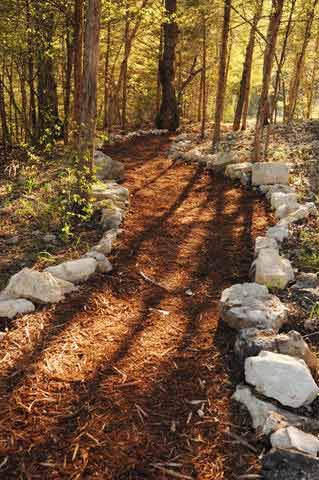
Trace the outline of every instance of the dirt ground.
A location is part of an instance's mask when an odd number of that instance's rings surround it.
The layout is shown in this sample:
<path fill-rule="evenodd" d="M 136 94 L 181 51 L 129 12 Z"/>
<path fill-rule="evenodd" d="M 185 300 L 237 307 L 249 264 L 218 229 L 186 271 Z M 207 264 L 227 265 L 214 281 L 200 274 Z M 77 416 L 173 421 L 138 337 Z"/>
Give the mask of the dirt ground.
<path fill-rule="evenodd" d="M 98 275 L 78 292 L 59 305 L 41 308 L 35 313 L 11 322 L 9 332 L 0 344 L 0 479 L 73 479 L 164 480 L 173 478 L 207 480 L 233 480 L 244 474 L 258 472 L 256 450 L 259 454 L 264 446 L 257 443 L 247 414 L 229 400 L 240 379 L 239 369 L 232 351 L 234 333 L 219 320 L 218 300 L 223 289 L 237 282 L 245 282 L 252 259 L 254 237 L 263 233 L 271 220 L 262 201 L 254 193 L 236 187 L 194 165 L 175 164 L 164 155 L 169 145 L 168 138 L 141 138 L 126 146 L 117 147 L 105 152 L 125 163 L 127 174 L 125 184 L 131 191 L 131 206 L 112 259 L 114 270 L 111 275 Z"/>

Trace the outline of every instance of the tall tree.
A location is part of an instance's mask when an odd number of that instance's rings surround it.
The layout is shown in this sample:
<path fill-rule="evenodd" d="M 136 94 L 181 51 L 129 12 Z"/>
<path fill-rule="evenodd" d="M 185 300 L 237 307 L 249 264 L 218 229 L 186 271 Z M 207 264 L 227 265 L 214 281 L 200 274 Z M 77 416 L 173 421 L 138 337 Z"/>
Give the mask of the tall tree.
<path fill-rule="evenodd" d="M 213 147 L 216 148 L 220 142 L 221 124 L 223 118 L 224 108 L 226 81 L 227 54 L 228 48 L 229 28 L 230 24 L 231 12 L 231 0 L 224 0 L 224 12 L 222 33 L 221 40 L 221 44 L 219 62 L 219 71 L 217 91 L 215 106 L 215 119 L 214 124 Z"/>
<path fill-rule="evenodd" d="M 233 126 L 233 131 L 239 130 L 245 102 L 249 103 L 249 94 L 251 78 L 252 63 L 255 43 L 256 31 L 258 24 L 262 14 L 263 0 L 256 0 L 256 8 L 251 27 L 247 46 L 245 56 L 239 94 L 236 108 Z"/>
<path fill-rule="evenodd" d="M 179 126 L 179 109 L 176 95 L 175 82 L 176 47 L 178 35 L 178 28 L 176 20 L 177 0 L 165 0 L 165 6 L 166 16 L 163 28 L 163 52 L 159 67 L 159 74 L 162 87 L 162 97 L 160 109 L 156 119 L 156 124 L 158 128 L 167 129 L 170 131 L 176 131 Z"/>
<path fill-rule="evenodd" d="M 99 40 L 100 28 L 101 0 L 88 0 L 88 6 L 85 32 L 83 72 L 83 92 L 80 113 L 80 126 L 79 131 L 78 146 L 81 158 L 83 174 L 87 173 L 90 178 L 93 171 L 93 157 L 95 140 L 96 120 L 96 113 L 97 103 L 96 99 L 97 89 L 97 79 L 99 56 Z"/>
<path fill-rule="evenodd" d="M 264 126 L 268 123 L 269 117 L 269 102 L 268 97 L 273 61 L 274 59 L 278 33 L 283 9 L 284 0 L 272 0 L 272 11 L 270 16 L 267 37 L 267 42 L 264 54 L 263 73 L 263 77 L 262 88 L 258 106 L 255 133 L 253 154 L 252 157 L 253 161 L 259 161 L 260 157 L 262 139 Z"/>

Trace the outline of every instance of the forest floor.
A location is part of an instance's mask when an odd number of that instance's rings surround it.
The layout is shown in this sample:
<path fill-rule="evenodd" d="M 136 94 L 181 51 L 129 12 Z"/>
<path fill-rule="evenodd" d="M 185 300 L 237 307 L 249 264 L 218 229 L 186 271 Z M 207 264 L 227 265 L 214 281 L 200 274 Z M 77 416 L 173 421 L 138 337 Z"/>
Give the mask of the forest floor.
<path fill-rule="evenodd" d="M 256 442 L 248 414 L 231 401 L 235 386 L 241 380 L 239 367 L 233 354 L 234 332 L 218 320 L 218 301 L 223 289 L 237 282 L 247 281 L 255 237 L 264 233 L 272 218 L 261 199 L 253 192 L 237 187 L 197 166 L 174 163 L 165 156 L 170 139 L 149 137 L 107 150 L 112 157 L 125 162 L 126 184 L 131 194 L 131 207 L 126 217 L 123 231 L 113 257 L 114 270 L 110 276 L 97 275 L 63 303 L 50 307 L 46 306 L 11 322 L 9 331 L 0 344 L 0 479 L 57 479 L 164 480 L 173 478 L 207 480 L 233 480 L 246 473 L 255 473 L 258 469 L 256 451 L 260 454 L 265 445 Z M 155 281 L 157 285 L 146 280 L 141 273 Z"/>

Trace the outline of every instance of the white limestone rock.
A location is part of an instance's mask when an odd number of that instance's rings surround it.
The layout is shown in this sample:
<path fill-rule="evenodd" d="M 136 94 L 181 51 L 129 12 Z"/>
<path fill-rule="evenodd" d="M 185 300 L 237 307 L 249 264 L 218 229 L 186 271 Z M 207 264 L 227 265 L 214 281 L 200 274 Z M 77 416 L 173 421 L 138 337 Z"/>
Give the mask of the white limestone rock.
<path fill-rule="evenodd" d="M 24 298 L 32 300 L 39 303 L 56 303 L 64 299 L 65 294 L 69 293 L 77 289 L 72 283 L 54 277 L 50 272 L 39 272 L 25 267 L 24 269 L 12 276 L 7 286 L 4 291 L 5 295 L 10 298 Z"/>
<path fill-rule="evenodd" d="M 256 258 L 257 257 L 260 251 L 266 248 L 269 248 L 277 250 L 279 249 L 277 241 L 274 238 L 259 236 L 256 239 L 255 244 L 255 248 L 254 253 Z"/>
<path fill-rule="evenodd" d="M 290 425 L 309 431 L 319 431 L 319 422 L 315 419 L 302 416 L 295 414 L 268 401 L 262 400 L 254 395 L 250 387 L 246 385 L 238 385 L 235 392 L 232 397 L 232 399 L 244 405 L 247 409 L 251 417 L 254 428 L 265 435 L 269 435 L 270 433 L 278 428 Z"/>
<path fill-rule="evenodd" d="M 102 179 L 119 180 L 123 179 L 124 173 L 124 166 L 120 161 L 114 160 L 110 157 L 106 155 L 102 152 L 97 149 L 94 154 L 94 163 L 96 170 L 96 174 L 97 178 Z"/>
<path fill-rule="evenodd" d="M 283 163 L 275 162 L 261 162 L 257 163 L 253 163 L 252 168 L 252 185 L 257 186 L 271 184 L 288 184 L 289 176 L 289 169 L 287 165 Z"/>
<path fill-rule="evenodd" d="M 287 225 L 276 225 L 272 227 L 269 227 L 266 233 L 266 238 L 271 238 L 275 240 L 279 243 L 281 243 L 286 239 L 287 239 L 289 234 Z"/>
<path fill-rule="evenodd" d="M 78 283 L 86 281 L 97 269 L 97 261 L 93 258 L 82 258 L 75 260 L 67 261 L 55 266 L 46 267 L 45 271 L 51 273 L 53 276 L 65 281 L 74 283 Z"/>
<path fill-rule="evenodd" d="M 91 248 L 91 251 L 93 251 L 107 255 L 112 251 L 113 244 L 116 239 L 119 232 L 119 230 L 117 229 L 111 229 L 104 233 L 104 234 L 99 243 Z"/>
<path fill-rule="evenodd" d="M 314 203 L 310 202 L 303 205 L 299 206 L 299 208 L 285 217 L 281 219 L 278 225 L 288 226 L 299 221 L 307 219 L 310 215 L 314 216 L 318 216 L 318 211 Z"/>
<path fill-rule="evenodd" d="M 319 449 L 319 442 L 318 438 L 313 435 L 305 433 L 299 429 L 292 426 L 287 426 L 289 427 L 282 428 L 273 433 L 270 438 L 271 443 L 272 447 L 276 448 L 289 449 L 294 449 L 303 452 L 307 453 L 310 455 L 317 456 Z"/>
<path fill-rule="evenodd" d="M 0 318 L 6 318 L 13 319 L 17 314 L 21 314 L 30 313 L 34 311 L 35 307 L 31 301 L 24 299 L 11 299 L 6 300 L 0 300 Z"/>
<path fill-rule="evenodd" d="M 271 199 L 272 194 L 280 192 L 283 193 L 287 194 L 291 193 L 295 193 L 295 192 L 294 188 L 289 185 L 275 184 L 273 185 L 263 185 L 259 186 L 259 189 L 261 193 L 266 195 L 267 200 L 270 201 Z"/>
<path fill-rule="evenodd" d="M 245 162 L 241 163 L 234 163 L 227 165 L 225 172 L 226 176 L 233 180 L 239 180 L 241 181 L 246 175 L 248 179 L 250 178 L 252 167 L 252 163 L 248 162 Z"/>
<path fill-rule="evenodd" d="M 297 195 L 294 193 L 275 192 L 271 194 L 271 200 L 270 198 L 271 204 L 271 208 L 274 210 L 283 205 L 287 205 L 295 208 L 298 204 L 297 199 Z"/>
<path fill-rule="evenodd" d="M 113 268 L 111 263 L 106 257 L 103 253 L 100 253 L 93 250 L 91 250 L 84 255 L 84 257 L 88 257 L 93 258 L 96 260 L 97 264 L 97 271 L 101 273 L 106 273 L 111 272 Z"/>
<path fill-rule="evenodd" d="M 284 289 L 288 283 L 294 280 L 294 272 L 289 260 L 286 259 L 280 256 L 277 249 L 268 248 L 260 250 L 258 256 L 253 265 L 255 269 L 255 282 L 260 284 L 265 285 L 269 288 L 275 288 Z"/>
<path fill-rule="evenodd" d="M 287 309 L 276 296 L 269 294 L 267 287 L 254 283 L 245 283 L 243 284 L 237 284 L 223 291 L 219 306 L 221 318 L 231 327 L 239 330 L 245 328 L 269 329 L 278 330 L 288 320 Z"/>
<path fill-rule="evenodd" d="M 263 331 L 252 329 L 240 330 L 236 339 L 234 349 L 236 353 L 242 361 L 249 357 L 258 355 L 262 351 L 270 351 L 292 356 L 298 358 L 303 359 L 310 369 L 316 370 L 318 366 L 318 360 L 316 356 L 311 350 L 299 332 L 293 331 L 286 333 L 277 334 L 271 330 Z"/>
<path fill-rule="evenodd" d="M 92 192 L 91 196 L 97 200 L 110 200 L 116 204 L 128 204 L 129 198 L 129 193 L 128 189 L 116 183 L 98 183 L 94 184 L 92 188 Z"/>
<path fill-rule="evenodd" d="M 257 356 L 247 358 L 245 362 L 245 377 L 247 382 L 255 387 L 258 392 L 268 397 L 276 399 L 283 405 L 298 408 L 302 406 L 311 404 L 318 395 L 319 389 L 314 380 L 307 365 L 303 360 L 277 353 L 263 351 Z"/>
<path fill-rule="evenodd" d="M 100 223 L 102 224 L 103 229 L 108 230 L 113 229 L 117 229 L 120 225 L 123 219 L 123 210 L 118 207 L 110 207 L 108 208 L 103 208 L 102 210 Z"/>

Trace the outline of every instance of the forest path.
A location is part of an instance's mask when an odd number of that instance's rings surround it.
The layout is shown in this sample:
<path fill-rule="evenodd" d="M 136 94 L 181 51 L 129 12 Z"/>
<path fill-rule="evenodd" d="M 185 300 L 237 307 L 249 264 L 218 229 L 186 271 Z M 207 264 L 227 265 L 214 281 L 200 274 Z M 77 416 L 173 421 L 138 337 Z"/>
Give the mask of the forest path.
<path fill-rule="evenodd" d="M 0 479 L 83 479 L 160 480 L 178 478 L 207 480 L 236 479 L 238 474 L 246 473 L 256 456 L 227 433 L 228 429 L 249 439 L 248 420 L 230 400 L 236 382 L 240 380 L 232 350 L 234 333 L 218 320 L 218 302 L 222 290 L 234 283 L 246 280 L 252 257 L 253 242 L 256 236 L 263 233 L 269 220 L 263 203 L 255 194 L 236 187 L 194 165 L 175 164 L 165 156 L 170 139 L 149 137 L 105 152 L 125 163 L 127 175 L 126 185 L 131 193 L 132 201 L 113 260 L 116 270 L 109 276 L 100 275 L 64 303 L 16 320 L 11 331 L 0 345 L 0 404 L 1 418 L 0 441 Z M 142 277 L 141 271 L 162 286 L 153 285 Z"/>

